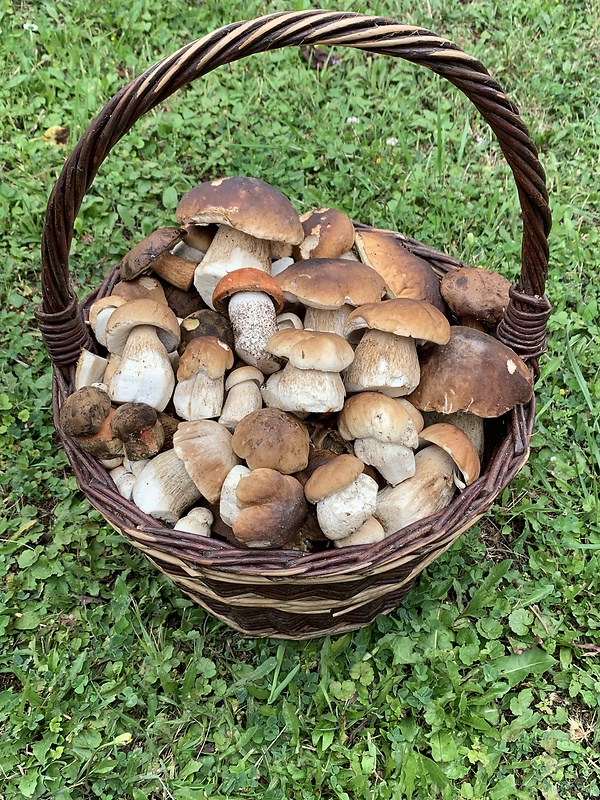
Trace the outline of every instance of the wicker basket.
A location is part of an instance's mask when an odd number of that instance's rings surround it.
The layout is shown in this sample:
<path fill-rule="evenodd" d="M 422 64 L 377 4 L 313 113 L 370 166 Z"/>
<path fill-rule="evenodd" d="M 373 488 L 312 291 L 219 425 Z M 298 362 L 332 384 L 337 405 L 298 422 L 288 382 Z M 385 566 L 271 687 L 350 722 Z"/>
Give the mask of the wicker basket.
<path fill-rule="evenodd" d="M 119 495 L 106 471 L 59 430 L 58 411 L 65 398 L 74 391 L 74 369 L 82 347 L 94 349 L 85 324 L 86 311 L 93 299 L 109 294 L 119 275 L 115 267 L 97 290 L 80 305 L 69 284 L 68 261 L 75 219 L 84 197 L 105 157 L 136 121 L 182 86 L 217 67 L 254 53 L 289 46 L 344 45 L 415 62 L 447 78 L 471 100 L 493 130 L 516 181 L 523 219 L 522 272 L 511 292 L 511 301 L 496 335 L 519 353 L 537 378 L 537 358 L 545 349 L 546 322 L 551 308 L 544 294 L 548 257 L 547 240 L 550 224 L 545 178 L 536 150 L 516 109 L 479 61 L 432 33 L 384 18 L 316 10 L 276 14 L 230 25 L 182 48 L 130 83 L 109 101 L 70 155 L 49 200 L 42 242 L 43 301 L 36 315 L 54 366 L 53 398 L 55 422 L 80 487 L 92 505 L 180 589 L 228 625 L 251 636 L 302 639 L 355 629 L 392 610 L 409 590 L 418 574 L 443 552 L 486 511 L 527 460 L 535 407 L 534 400 L 506 415 L 494 429 L 494 446 L 481 477 L 464 491 L 443 512 L 414 524 L 373 545 L 307 554 L 294 551 L 239 550 L 229 544 L 169 530 Z M 388 234 L 399 237 L 407 249 L 429 261 L 440 275 L 461 263 L 401 234 Z"/>

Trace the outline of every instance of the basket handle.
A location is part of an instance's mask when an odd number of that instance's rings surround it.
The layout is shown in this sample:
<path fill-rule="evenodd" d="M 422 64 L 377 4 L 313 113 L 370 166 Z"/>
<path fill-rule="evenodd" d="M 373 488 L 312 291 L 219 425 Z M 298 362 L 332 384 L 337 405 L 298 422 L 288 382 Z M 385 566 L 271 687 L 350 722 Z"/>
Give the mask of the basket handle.
<path fill-rule="evenodd" d="M 182 87 L 219 66 L 259 52 L 291 46 L 333 45 L 354 47 L 368 52 L 403 58 L 437 72 L 461 90 L 475 105 L 495 134 L 516 181 L 523 222 L 522 267 L 519 281 L 513 286 L 511 301 L 499 328 L 499 336 L 521 354 L 534 360 L 544 351 L 546 323 L 550 306 L 544 295 L 548 261 L 548 236 L 551 222 L 544 171 L 538 159 L 536 148 L 515 106 L 478 60 L 462 52 L 455 44 L 424 29 L 401 24 L 393 20 L 353 13 L 314 10 L 310 11 L 276 13 L 253 20 L 233 23 L 189 44 L 158 63 L 120 90 L 96 117 L 70 155 L 49 198 L 42 238 L 42 303 L 36 315 L 53 363 L 60 367 L 71 367 L 77 360 L 81 346 L 90 345 L 81 310 L 69 282 L 68 259 L 74 231 L 74 222 L 84 197 L 110 150 L 142 116 Z"/>

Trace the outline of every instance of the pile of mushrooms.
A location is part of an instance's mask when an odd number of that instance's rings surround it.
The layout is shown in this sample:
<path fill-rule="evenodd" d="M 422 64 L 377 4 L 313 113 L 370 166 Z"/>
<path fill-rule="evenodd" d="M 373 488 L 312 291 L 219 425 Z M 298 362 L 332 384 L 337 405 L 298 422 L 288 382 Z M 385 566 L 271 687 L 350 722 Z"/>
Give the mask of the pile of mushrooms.
<path fill-rule="evenodd" d="M 532 396 L 532 381 L 525 362 L 491 335 L 508 301 L 509 281 L 483 269 L 452 270 L 440 280 L 430 265 L 403 247 L 399 239 L 374 229 L 356 232 L 348 216 L 334 209 L 318 209 L 300 217 L 284 194 L 256 178 L 230 177 L 199 184 L 183 196 L 175 213 L 179 227 L 163 227 L 136 244 L 120 263 L 120 279 L 111 294 L 91 304 L 89 322 L 98 352 L 82 351 L 76 370 L 76 390 L 61 406 L 60 421 L 63 432 L 106 467 L 119 493 L 174 530 L 224 538 L 240 547 L 314 549 L 372 543 L 449 505 L 455 494 L 478 478 L 484 451 L 484 419 L 499 417 Z"/>

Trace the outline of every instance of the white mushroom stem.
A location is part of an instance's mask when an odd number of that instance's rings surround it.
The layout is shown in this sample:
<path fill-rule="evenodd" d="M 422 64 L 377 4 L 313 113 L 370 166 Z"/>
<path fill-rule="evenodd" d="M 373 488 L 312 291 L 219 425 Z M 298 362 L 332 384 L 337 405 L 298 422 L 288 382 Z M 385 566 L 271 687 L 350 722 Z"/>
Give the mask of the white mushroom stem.
<path fill-rule="evenodd" d="M 190 378 L 177 383 L 173 397 L 175 409 L 179 417 L 188 421 L 192 420 L 211 419 L 219 416 L 222 410 L 224 395 L 224 377 L 212 378 L 204 371 L 199 371 Z"/>
<path fill-rule="evenodd" d="M 110 476 L 115 484 L 117 490 L 126 500 L 131 500 L 134 486 L 136 481 L 135 475 L 123 466 L 118 466 L 109 472 Z"/>
<path fill-rule="evenodd" d="M 373 544 L 383 540 L 385 537 L 385 532 L 382 525 L 374 517 L 370 517 L 359 529 L 345 538 L 334 541 L 334 547 L 338 548 L 349 546 Z"/>
<path fill-rule="evenodd" d="M 225 225 L 221 225 L 203 259 L 196 269 L 194 283 L 196 289 L 206 304 L 213 309 L 212 300 L 213 291 L 221 278 L 226 274 L 240 268 L 252 267 L 271 274 L 271 249 L 270 242 L 257 239 L 242 232 Z"/>
<path fill-rule="evenodd" d="M 294 263 L 294 259 L 290 257 L 283 257 L 273 261 L 271 265 L 271 275 L 274 277 L 286 269 Z"/>
<path fill-rule="evenodd" d="M 368 330 L 356 348 L 354 360 L 345 373 L 344 383 L 348 392 L 368 391 L 378 391 L 391 397 L 397 397 L 410 394 L 419 385 L 420 375 L 420 367 L 417 354 L 415 340 L 409 337 L 402 337 L 376 330 Z"/>
<path fill-rule="evenodd" d="M 308 330 L 325 331 L 335 333 L 344 337 L 344 327 L 348 316 L 354 309 L 350 304 L 345 304 L 339 308 L 331 310 L 307 307 L 304 322 L 304 328 Z"/>
<path fill-rule="evenodd" d="M 188 245 L 184 240 L 176 244 L 172 251 L 172 254 L 180 258 L 199 263 L 203 260 L 205 253 L 202 251 Z"/>
<path fill-rule="evenodd" d="M 238 423 L 247 415 L 262 408 L 262 397 L 260 389 L 255 380 L 250 379 L 234 385 L 230 388 L 221 412 L 218 422 L 230 430 L 234 430 Z"/>
<path fill-rule="evenodd" d="M 270 337 L 277 331 L 275 306 L 269 295 L 263 292 L 250 292 L 242 291 L 233 295 L 229 301 L 228 313 L 234 336 L 235 350 L 239 357 L 247 364 L 255 366 L 265 374 L 271 374 L 277 371 L 280 365 L 266 349 L 266 345 Z"/>
<path fill-rule="evenodd" d="M 211 511 L 206 508 L 203 507 L 191 509 L 186 516 L 182 517 L 174 526 L 174 530 L 182 531 L 205 537 L 210 537 L 211 533 L 211 527 L 214 521 L 214 517 Z"/>
<path fill-rule="evenodd" d="M 364 463 L 374 466 L 390 486 L 394 486 L 411 477 L 415 474 L 415 458 L 414 451 L 405 445 L 379 441 L 373 438 L 363 438 L 354 440 L 354 454 Z"/>
<path fill-rule="evenodd" d="M 274 406 L 286 411 L 290 411 L 294 413 L 329 413 L 338 411 L 342 409 L 345 397 L 344 385 L 339 373 L 335 372 L 326 372 L 313 369 L 301 370 L 288 363 L 282 372 L 271 375 L 262 391 L 264 401 L 267 406 Z"/>
<path fill-rule="evenodd" d="M 242 478 L 251 474 L 251 469 L 242 465 L 237 465 L 230 470 L 221 488 L 220 505 L 219 513 L 223 522 L 230 527 L 234 525 L 242 510 L 238 506 L 236 491 L 238 485 Z"/>
<path fill-rule="evenodd" d="M 151 459 L 136 480 L 133 490 L 132 498 L 134 503 L 145 513 L 171 524 L 175 523 L 182 517 L 182 512 L 199 500 L 201 496 L 199 491 L 187 472 L 183 461 L 179 459 L 173 450 L 168 450 Z"/>
<path fill-rule="evenodd" d="M 285 312 L 276 316 L 276 322 L 277 330 L 292 329 L 302 330 L 304 326 L 302 321 L 299 316 L 291 312 Z"/>
<path fill-rule="evenodd" d="M 131 330 L 117 368 L 108 382 L 110 398 L 116 403 L 143 402 L 162 412 L 171 398 L 175 383 L 175 376 L 165 347 L 159 339 L 156 329 L 150 325 L 141 325 Z"/>
<path fill-rule="evenodd" d="M 316 504 L 317 518 L 322 531 L 331 540 L 343 539 L 356 531 L 374 514 L 377 498 L 378 486 L 375 480 L 362 472 L 350 485 L 343 489 L 327 496 Z"/>
<path fill-rule="evenodd" d="M 102 383 L 108 362 L 107 359 L 97 355 L 83 348 L 77 363 L 75 377 L 75 385 L 76 391 L 84 386 L 90 386 L 95 383 Z"/>
<path fill-rule="evenodd" d="M 375 516 L 382 524 L 387 535 L 397 531 L 423 518 L 439 512 L 450 503 L 456 490 L 454 476 L 457 468 L 451 457 L 439 447 L 432 445 L 418 452 L 415 457 L 416 467 L 415 476 L 393 487 L 387 487 L 379 492 Z"/>

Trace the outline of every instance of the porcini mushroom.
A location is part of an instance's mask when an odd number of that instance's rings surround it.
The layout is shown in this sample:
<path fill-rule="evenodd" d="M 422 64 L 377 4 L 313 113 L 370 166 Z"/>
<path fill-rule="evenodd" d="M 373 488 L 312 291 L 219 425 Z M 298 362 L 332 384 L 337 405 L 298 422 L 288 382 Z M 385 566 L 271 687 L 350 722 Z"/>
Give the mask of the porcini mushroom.
<path fill-rule="evenodd" d="M 233 353 L 225 343 L 213 336 L 204 336 L 193 340 L 188 344 L 181 358 L 177 372 L 177 384 L 172 398 L 177 413 L 183 420 L 197 420 L 218 417 L 221 413 L 224 396 L 224 374 L 234 363 Z"/>
<path fill-rule="evenodd" d="M 217 503 L 220 497 L 222 485 L 228 473 L 240 462 L 233 449 L 231 433 L 223 426 L 212 420 L 194 420 L 180 424 L 173 438 L 174 451 L 183 462 L 188 473 L 202 495 L 210 503 Z"/>
<path fill-rule="evenodd" d="M 353 223 L 347 215 L 337 209 L 327 208 L 322 208 L 304 213 L 300 218 L 304 233 L 304 240 L 292 250 L 295 260 L 303 260 L 315 258 L 338 258 L 351 249 L 354 243 L 355 232 Z"/>
<path fill-rule="evenodd" d="M 294 415 L 276 408 L 264 408 L 249 414 L 240 421 L 235 429 L 232 442 L 235 453 L 247 463 L 250 469 L 267 468 L 274 469 L 284 474 L 292 474 L 302 470 L 308 465 L 309 449 L 309 435 L 305 425 Z"/>
<path fill-rule="evenodd" d="M 461 489 L 469 485 L 480 476 L 480 462 L 476 451 L 470 439 L 460 428 L 448 423 L 439 423 L 423 429 L 419 434 L 420 441 L 429 443 L 440 447 L 451 456 L 462 474 L 464 483 L 456 479 L 457 486 Z"/>
<path fill-rule="evenodd" d="M 250 366 L 244 366 L 232 371 L 228 376 L 225 382 L 225 388 L 227 395 L 218 422 L 232 431 L 241 420 L 249 414 L 262 408 L 262 396 L 259 387 L 264 383 L 264 375 L 257 368 Z"/>
<path fill-rule="evenodd" d="M 151 458 L 160 451 L 164 443 L 165 435 L 156 410 L 152 407 L 144 403 L 125 403 L 116 409 L 111 421 L 111 426 L 116 436 L 122 441 L 125 455 L 131 461 L 138 461 Z"/>
<path fill-rule="evenodd" d="M 209 509 L 202 507 L 192 508 L 184 517 L 183 517 L 176 522 L 173 529 L 209 538 L 211 535 L 211 527 L 214 521 L 214 516 Z"/>
<path fill-rule="evenodd" d="M 154 231 L 139 242 L 123 257 L 120 266 L 120 275 L 123 280 L 131 280 L 141 275 L 153 272 L 167 282 L 183 290 L 188 290 L 192 285 L 197 262 L 174 255 L 170 252 L 188 234 L 185 229 L 169 227 L 164 227 Z"/>
<path fill-rule="evenodd" d="M 133 488 L 132 499 L 141 511 L 167 523 L 174 524 L 181 518 L 182 512 L 198 501 L 202 495 L 188 473 L 183 462 L 177 455 L 173 449 L 160 453 L 150 460 L 137 478 Z"/>
<path fill-rule="evenodd" d="M 123 449 L 122 443 L 115 435 L 110 425 L 114 412 L 109 395 L 104 391 L 98 388 L 86 385 L 67 397 L 60 408 L 59 417 L 60 426 L 64 434 L 75 439 L 83 451 L 101 459 L 109 459 L 122 453 Z"/>
<path fill-rule="evenodd" d="M 440 290 L 449 307 L 457 317 L 460 325 L 486 330 L 486 326 L 491 329 L 500 322 L 509 301 L 510 281 L 500 274 L 493 271 L 480 268 L 463 267 L 447 273 L 440 282 Z"/>

